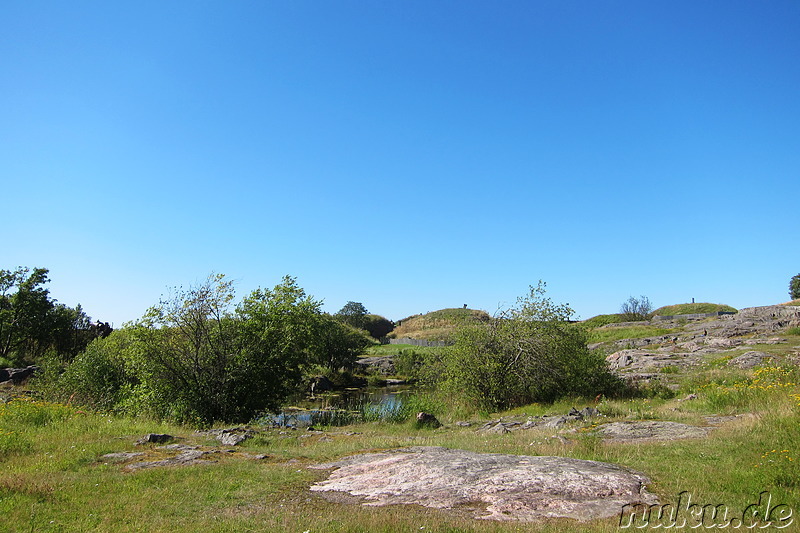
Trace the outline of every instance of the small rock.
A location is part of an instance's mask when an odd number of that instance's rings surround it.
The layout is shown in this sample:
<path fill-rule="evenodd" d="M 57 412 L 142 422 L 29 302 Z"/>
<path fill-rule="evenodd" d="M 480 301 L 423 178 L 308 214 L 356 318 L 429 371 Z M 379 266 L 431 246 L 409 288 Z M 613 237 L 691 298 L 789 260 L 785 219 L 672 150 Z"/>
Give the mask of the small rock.
<path fill-rule="evenodd" d="M 578 413 L 584 418 L 592 418 L 598 416 L 600 416 L 600 411 L 597 409 L 593 407 L 585 407 Z"/>
<path fill-rule="evenodd" d="M 459 421 L 455 423 L 456 426 L 463 427 L 471 427 L 472 424 L 470 422 L 466 421 Z"/>
<path fill-rule="evenodd" d="M 165 434 L 160 434 L 150 433 L 136 441 L 135 445 L 142 445 L 150 443 L 161 444 L 166 443 L 174 439 L 173 435 Z"/>
<path fill-rule="evenodd" d="M 436 428 L 441 427 L 441 424 L 435 416 L 429 413 L 424 412 L 420 412 L 416 414 L 417 425 L 420 427 L 427 427 Z"/>

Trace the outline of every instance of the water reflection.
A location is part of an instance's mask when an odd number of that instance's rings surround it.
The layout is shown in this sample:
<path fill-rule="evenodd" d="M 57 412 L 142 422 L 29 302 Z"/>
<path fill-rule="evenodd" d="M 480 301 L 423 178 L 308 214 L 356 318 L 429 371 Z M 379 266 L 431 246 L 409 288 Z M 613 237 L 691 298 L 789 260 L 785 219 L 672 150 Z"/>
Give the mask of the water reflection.
<path fill-rule="evenodd" d="M 359 422 L 380 420 L 395 422 L 403 421 L 409 416 L 408 405 L 404 400 L 410 392 L 410 386 L 390 386 L 386 387 L 361 389 L 346 389 L 342 391 L 321 393 L 313 397 L 298 398 L 279 413 L 266 415 L 257 422 L 267 425 L 281 427 L 338 426 Z"/>

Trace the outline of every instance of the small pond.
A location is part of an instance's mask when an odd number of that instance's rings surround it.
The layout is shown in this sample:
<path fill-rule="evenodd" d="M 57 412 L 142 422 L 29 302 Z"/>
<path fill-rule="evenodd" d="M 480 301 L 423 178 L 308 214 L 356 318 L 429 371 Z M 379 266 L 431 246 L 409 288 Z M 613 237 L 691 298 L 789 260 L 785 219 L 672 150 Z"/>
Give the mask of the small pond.
<path fill-rule="evenodd" d="M 411 407 L 404 400 L 413 389 L 407 385 L 400 386 L 372 387 L 321 393 L 311 397 L 295 398 L 293 402 L 277 414 L 266 415 L 258 421 L 266 425 L 285 427 L 336 426 L 365 421 L 381 420 L 390 421 L 402 421 L 410 414 L 406 411 Z"/>

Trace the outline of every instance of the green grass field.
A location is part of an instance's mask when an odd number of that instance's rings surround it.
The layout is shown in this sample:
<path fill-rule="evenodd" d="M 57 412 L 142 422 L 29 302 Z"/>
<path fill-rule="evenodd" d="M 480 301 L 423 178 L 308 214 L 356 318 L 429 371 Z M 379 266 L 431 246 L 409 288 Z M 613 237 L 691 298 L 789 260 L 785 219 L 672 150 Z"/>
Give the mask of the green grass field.
<path fill-rule="evenodd" d="M 352 454 L 415 445 L 443 446 L 482 452 L 573 457 L 621 464 L 644 473 L 653 481 L 648 487 L 664 503 L 676 503 L 679 494 L 688 490 L 694 502 L 723 505 L 741 512 L 765 491 L 800 514 L 800 368 L 781 361 L 799 354 L 800 330 L 794 328 L 779 333 L 783 341 L 758 347 L 777 358 L 760 368 L 745 370 L 727 367 L 727 361 L 750 348 L 730 350 L 688 370 L 676 367 L 664 371 L 662 376 L 677 385 L 674 398 L 595 399 L 571 398 L 552 404 L 532 404 L 501 413 L 482 413 L 443 394 L 418 393 L 413 408 L 432 412 L 446 425 L 438 429 L 416 429 L 412 420 L 396 423 L 378 421 L 324 429 L 323 435 L 297 430 L 269 429 L 236 448 L 234 453 L 217 453 L 205 464 L 126 471 L 120 463 L 100 458 L 106 453 L 143 451 L 147 460 L 164 457 L 153 445 L 135 446 L 134 441 L 149 432 L 176 435 L 179 443 L 209 446 L 216 444 L 190 428 L 142 418 L 125 418 L 37 400 L 15 387 L 0 388 L 0 532 L 135 532 L 207 531 L 386 532 L 406 531 L 443 532 L 617 532 L 618 518 L 585 523 L 561 519 L 532 523 L 482 521 L 462 510 L 439 510 L 410 505 L 375 507 L 326 499 L 308 488 L 328 474 L 305 467 Z M 707 415 L 734 417 L 702 439 L 621 443 L 603 441 L 595 432 L 596 424 L 613 421 L 659 419 L 705 426 Z M 474 429 L 487 419 L 561 414 L 589 405 L 595 405 L 604 417 L 579 423 L 556 440 L 554 429 L 538 428 L 504 434 L 479 433 Z M 672 333 L 676 331 L 648 326 L 614 326 L 592 330 L 594 342 Z M 389 345 L 370 348 L 377 356 L 426 349 L 408 345 Z M 472 428 L 454 425 L 460 419 L 473 422 Z M 248 458 L 245 454 L 267 454 L 265 459 Z M 799 522 L 782 531 L 798 530 Z"/>
<path fill-rule="evenodd" d="M 689 491 L 696 502 L 721 503 L 742 510 L 767 489 L 774 498 L 800 511 L 800 390 L 797 368 L 768 368 L 747 372 L 709 366 L 684 381 L 679 396 L 694 392 L 697 400 L 603 400 L 597 407 L 607 416 L 600 421 L 656 418 L 702 424 L 704 414 L 747 414 L 716 430 L 706 439 L 624 444 L 603 442 L 592 432 L 596 421 L 583 423 L 564 443 L 550 437 L 554 430 L 535 429 L 502 435 L 477 433 L 474 429 L 455 426 L 446 399 L 428 403 L 447 426 L 439 429 L 415 429 L 411 423 L 372 423 L 328 429 L 322 437 L 304 432 L 271 430 L 243 444 L 238 453 L 216 455 L 214 463 L 126 472 L 120 465 L 99 458 L 106 453 L 139 450 L 132 442 L 148 432 L 169 433 L 180 437 L 182 443 L 209 444 L 207 439 L 193 434 L 193 429 L 142 419 L 121 418 L 28 399 L 15 399 L 0 406 L 0 531 L 213 531 L 366 531 L 617 531 L 617 519 L 582 523 L 562 519 L 533 524 L 481 521 L 463 513 L 410 506 L 373 507 L 328 501 L 307 487 L 327 474 L 304 467 L 355 453 L 412 445 L 437 445 L 483 452 L 563 456 L 617 463 L 646 473 L 653 481 L 648 488 L 665 502 L 674 502 L 680 492 Z M 476 421 L 490 417 L 557 414 L 592 403 L 574 398 L 551 405 L 533 405 L 489 416 L 460 411 L 459 415 Z M 240 452 L 268 454 L 265 460 L 257 461 L 243 457 Z M 140 447 L 150 456 L 158 455 L 151 445 Z"/>

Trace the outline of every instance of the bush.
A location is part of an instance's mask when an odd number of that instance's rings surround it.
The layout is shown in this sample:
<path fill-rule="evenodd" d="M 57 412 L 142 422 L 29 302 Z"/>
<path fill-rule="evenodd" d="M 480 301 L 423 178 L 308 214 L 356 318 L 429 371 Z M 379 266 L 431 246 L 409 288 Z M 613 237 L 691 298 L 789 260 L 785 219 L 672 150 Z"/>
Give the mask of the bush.
<path fill-rule="evenodd" d="M 303 368 L 322 360 L 329 366 L 346 364 L 354 355 L 353 343 L 362 346 L 366 341 L 364 336 L 324 316 L 320 310 L 320 303 L 310 297 L 288 276 L 272 290 L 257 289 L 234 308 L 232 284 L 220 275 L 212 275 L 201 285 L 177 292 L 171 297 L 150 308 L 142 319 L 93 343 L 60 373 L 57 362 L 48 365 L 45 377 L 38 386 L 49 397 L 64 401 L 69 400 L 98 409 L 150 415 L 196 425 L 208 425 L 216 421 L 247 422 L 262 411 L 276 411 L 299 384 Z"/>
<path fill-rule="evenodd" d="M 94 341 L 70 363 L 61 369 L 59 361 L 53 358 L 49 359 L 44 366 L 45 372 L 41 378 L 37 377 L 34 383 L 35 388 L 44 393 L 48 398 L 63 402 L 70 402 L 97 410 L 104 411 L 119 410 L 120 406 L 131 392 L 132 385 L 138 381 L 125 370 L 125 357 L 132 349 L 133 339 L 130 330 L 115 330 L 107 338 L 99 338 Z"/>
<path fill-rule="evenodd" d="M 538 287 L 531 287 L 529 296 L 517 300 L 517 305 L 485 323 L 461 325 L 456 332 L 454 345 L 444 349 L 436 367 L 428 370 L 428 376 L 440 375 L 440 385 L 457 395 L 465 395 L 483 409 L 503 409 L 535 402 L 551 402 L 561 397 L 574 395 L 591 396 L 617 393 L 623 386 L 622 382 L 609 371 L 602 355 L 591 351 L 586 346 L 587 333 L 584 328 L 568 321 L 573 312 L 568 306 L 554 304 L 544 296 L 544 285 L 541 281 Z"/>

